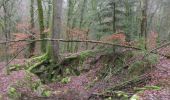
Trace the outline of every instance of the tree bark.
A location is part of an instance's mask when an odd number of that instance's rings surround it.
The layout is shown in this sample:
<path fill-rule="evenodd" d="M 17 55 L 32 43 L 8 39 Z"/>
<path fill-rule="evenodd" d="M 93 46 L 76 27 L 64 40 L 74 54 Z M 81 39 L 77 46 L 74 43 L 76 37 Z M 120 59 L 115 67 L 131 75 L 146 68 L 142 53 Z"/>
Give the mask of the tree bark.
<path fill-rule="evenodd" d="M 112 19 L 113 23 L 113 33 L 117 32 L 116 31 L 116 3 L 114 1 L 113 8 L 113 21 Z"/>
<path fill-rule="evenodd" d="M 87 0 L 83 0 L 82 8 L 80 14 L 81 12 L 80 17 L 80 23 L 79 28 L 82 29 L 83 25 L 84 17 L 87 3 Z M 75 47 L 75 51 L 76 53 L 79 49 L 79 43 L 77 43 Z M 79 35 L 77 38 L 79 39 Z"/>
<path fill-rule="evenodd" d="M 70 30 L 72 27 L 71 26 L 71 22 L 73 10 L 73 5 L 72 0 L 68 0 L 68 7 L 67 20 L 67 24 L 68 30 L 66 32 L 66 39 L 69 40 L 73 38 L 71 37 L 69 37 L 70 31 Z M 71 46 L 70 48 L 71 43 L 67 43 L 66 45 L 66 49 L 69 53 L 71 50 L 70 51 Z"/>
<path fill-rule="evenodd" d="M 46 38 L 46 34 L 44 32 L 44 18 L 43 13 L 42 0 L 37 0 L 38 8 L 38 14 L 39 20 L 40 34 L 40 38 L 42 39 Z M 42 41 L 41 44 L 41 50 L 44 54 L 46 51 L 46 46 L 47 42 L 46 41 Z"/>
<path fill-rule="evenodd" d="M 84 17 L 85 13 L 84 15 L 87 3 L 87 0 L 84 0 L 83 3 L 81 11 L 80 20 L 80 26 L 79 27 L 81 30 L 83 22 L 84 21 Z"/>
<path fill-rule="evenodd" d="M 50 24 L 51 16 L 52 7 L 51 3 L 52 5 L 52 0 L 49 0 L 48 3 L 48 10 L 47 15 L 48 13 L 47 20 L 47 24 L 46 28 L 50 28 Z"/>
<path fill-rule="evenodd" d="M 54 0 L 53 3 L 53 16 L 52 31 L 52 39 L 59 39 L 60 34 L 61 32 L 61 22 L 62 12 L 62 8 L 63 0 Z M 59 62 L 59 45 L 58 41 L 52 41 L 52 59 L 54 62 L 55 63 Z"/>
<path fill-rule="evenodd" d="M 4 27 L 3 31 L 5 35 L 5 41 L 11 40 L 10 39 L 10 27 L 9 29 L 10 25 L 9 26 L 10 21 L 9 23 L 10 19 L 9 14 L 10 14 L 7 8 L 8 6 L 7 1 L 3 1 L 3 6 L 2 4 L 4 15 Z M 5 44 L 5 53 L 6 67 L 7 67 L 6 70 L 6 74 L 9 74 L 9 68 L 8 63 L 9 59 L 8 48 L 9 50 L 8 44 Z"/>
<path fill-rule="evenodd" d="M 30 19 L 31 28 L 30 26 L 31 33 L 30 40 L 35 40 L 34 36 L 35 34 L 33 30 L 35 26 L 34 21 L 34 5 L 33 7 L 34 3 L 34 0 L 31 0 L 30 7 L 30 13 L 31 21 Z M 32 57 L 34 55 L 35 47 L 35 41 L 33 42 L 31 42 L 29 46 L 29 53 L 28 57 Z"/>
<path fill-rule="evenodd" d="M 147 41 L 147 15 L 148 1 L 146 0 L 141 1 L 143 2 L 142 12 L 142 16 L 141 27 L 141 37 L 144 37 L 145 41 L 145 49 L 147 49 L 147 43 L 146 45 Z"/>

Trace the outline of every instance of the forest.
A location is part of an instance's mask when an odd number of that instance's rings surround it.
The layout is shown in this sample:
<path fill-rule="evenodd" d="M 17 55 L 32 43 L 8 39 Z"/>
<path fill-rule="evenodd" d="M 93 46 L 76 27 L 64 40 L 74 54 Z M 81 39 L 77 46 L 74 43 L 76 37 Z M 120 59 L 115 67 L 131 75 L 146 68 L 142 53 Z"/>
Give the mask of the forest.
<path fill-rule="evenodd" d="M 0 100 L 170 100 L 170 17 L 170 0 L 0 0 Z"/>

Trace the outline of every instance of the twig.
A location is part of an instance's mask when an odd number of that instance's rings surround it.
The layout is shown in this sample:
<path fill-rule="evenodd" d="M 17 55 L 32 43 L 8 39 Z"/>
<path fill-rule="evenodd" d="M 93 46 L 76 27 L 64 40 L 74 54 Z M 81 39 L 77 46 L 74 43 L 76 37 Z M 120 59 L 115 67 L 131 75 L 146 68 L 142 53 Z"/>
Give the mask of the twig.
<path fill-rule="evenodd" d="M 19 51 L 18 52 L 6 65 L 7 66 L 19 55 L 22 51 L 26 49 L 26 47 L 24 47 Z"/>

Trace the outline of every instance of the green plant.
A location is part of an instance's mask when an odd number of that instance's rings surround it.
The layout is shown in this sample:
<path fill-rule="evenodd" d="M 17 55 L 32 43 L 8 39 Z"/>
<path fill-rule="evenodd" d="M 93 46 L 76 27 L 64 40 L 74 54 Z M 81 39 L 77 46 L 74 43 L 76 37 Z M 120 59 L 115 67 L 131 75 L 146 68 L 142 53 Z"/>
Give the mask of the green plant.
<path fill-rule="evenodd" d="M 144 62 L 142 61 L 137 61 L 132 64 L 130 66 L 128 70 L 129 70 L 129 73 L 133 72 L 143 67 L 144 66 Z"/>
<path fill-rule="evenodd" d="M 129 99 L 132 100 L 140 100 L 140 97 L 136 94 L 134 95 Z"/>
<path fill-rule="evenodd" d="M 90 56 L 90 54 L 91 56 L 93 52 L 90 50 L 86 50 L 88 51 L 84 51 L 80 53 L 80 59 L 83 60 Z"/>
<path fill-rule="evenodd" d="M 49 97 L 51 96 L 51 91 L 45 90 L 47 91 L 43 91 L 42 96 Z"/>
<path fill-rule="evenodd" d="M 137 41 L 136 47 L 141 48 L 143 50 L 145 50 L 145 42 L 146 44 L 145 38 L 140 38 L 134 41 Z"/>
<path fill-rule="evenodd" d="M 66 68 L 65 72 L 66 70 L 66 74 L 70 74 L 71 73 L 69 68 Z"/>
<path fill-rule="evenodd" d="M 103 100 L 113 100 L 113 98 L 111 97 L 109 97 L 105 99 Z"/>
<path fill-rule="evenodd" d="M 121 98 L 123 100 L 128 100 L 128 96 L 125 92 L 121 91 L 117 91 L 117 93 L 116 91 L 117 97 Z"/>
<path fill-rule="evenodd" d="M 71 80 L 71 78 L 70 77 L 66 77 L 62 79 L 61 82 L 61 83 L 66 84 L 70 82 Z"/>
<path fill-rule="evenodd" d="M 10 66 L 9 70 L 11 71 L 15 71 L 20 70 L 21 66 L 22 65 L 16 64 L 11 66 Z"/>
<path fill-rule="evenodd" d="M 14 87 L 10 87 L 8 90 L 8 96 L 14 100 L 19 100 L 17 99 L 21 97 L 21 94 L 17 92 L 17 91 Z"/>
<path fill-rule="evenodd" d="M 158 55 L 154 54 L 151 54 L 146 58 L 151 65 L 156 64 L 158 61 Z"/>

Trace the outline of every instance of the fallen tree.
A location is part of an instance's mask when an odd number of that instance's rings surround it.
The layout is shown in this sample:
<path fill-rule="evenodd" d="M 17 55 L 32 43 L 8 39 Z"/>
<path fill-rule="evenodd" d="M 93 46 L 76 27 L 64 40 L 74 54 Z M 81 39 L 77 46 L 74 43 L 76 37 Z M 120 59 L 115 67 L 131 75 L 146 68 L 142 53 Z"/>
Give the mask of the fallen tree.
<path fill-rule="evenodd" d="M 70 40 L 60 39 L 56 39 L 44 38 L 46 39 L 41 39 L 29 40 L 23 39 L 19 40 L 15 40 L 5 41 L 0 42 L 0 44 L 12 43 L 19 42 L 28 42 L 32 43 L 33 42 L 48 41 L 52 41 L 65 42 L 83 42 L 87 43 L 88 41 L 88 43 L 101 44 L 115 46 L 119 47 L 128 48 L 135 50 L 144 50 L 142 49 L 137 47 L 125 45 L 112 43 L 108 42 L 101 41 L 91 40 Z M 166 46 L 170 45 L 170 42 L 168 42 L 164 44 L 149 51 L 145 56 L 149 55 L 151 53 L 157 54 L 162 56 L 169 57 L 169 56 L 163 54 L 157 53 L 159 52 L 155 51 Z"/>
<path fill-rule="evenodd" d="M 53 77 L 51 75 L 57 75 L 58 73 L 61 74 L 63 73 L 63 66 L 68 65 L 70 64 L 72 67 L 71 63 L 75 63 L 72 65 L 76 65 L 75 61 L 76 62 L 79 64 L 79 62 L 82 62 L 82 60 L 89 56 L 90 56 L 99 51 L 97 50 L 88 50 L 86 51 L 85 51 L 69 55 L 70 56 L 65 56 L 61 57 L 61 59 L 56 65 L 52 64 L 51 59 L 50 60 L 48 52 L 41 56 L 30 59 L 26 65 L 27 66 L 26 69 L 34 73 L 40 74 L 44 73 L 48 74 L 51 73 L 53 73 L 49 75 L 51 76 L 46 76 L 52 78 L 50 77 Z M 107 45 L 120 47 L 123 48 L 129 48 L 129 50 L 144 50 L 136 47 L 124 45 L 111 43 L 101 41 L 89 40 L 72 40 L 56 39 L 37 39 L 35 40 L 18 40 L 8 41 L 0 42 L 0 44 L 6 43 L 17 42 L 22 42 L 26 41 L 29 42 L 37 41 L 35 42 L 42 41 L 52 41 L 69 42 L 86 42 L 99 44 L 103 44 Z M 154 49 L 149 52 L 150 53 L 144 56 L 144 57 L 150 54 L 151 53 L 162 55 L 155 51 L 160 48 L 161 48 L 170 44 L 170 43 L 166 43 L 158 48 Z M 73 70 L 78 72 L 79 73 L 76 68 L 70 67 Z M 45 77 L 45 76 L 41 76 L 44 77 Z M 48 66 L 50 67 L 47 67 Z"/>

